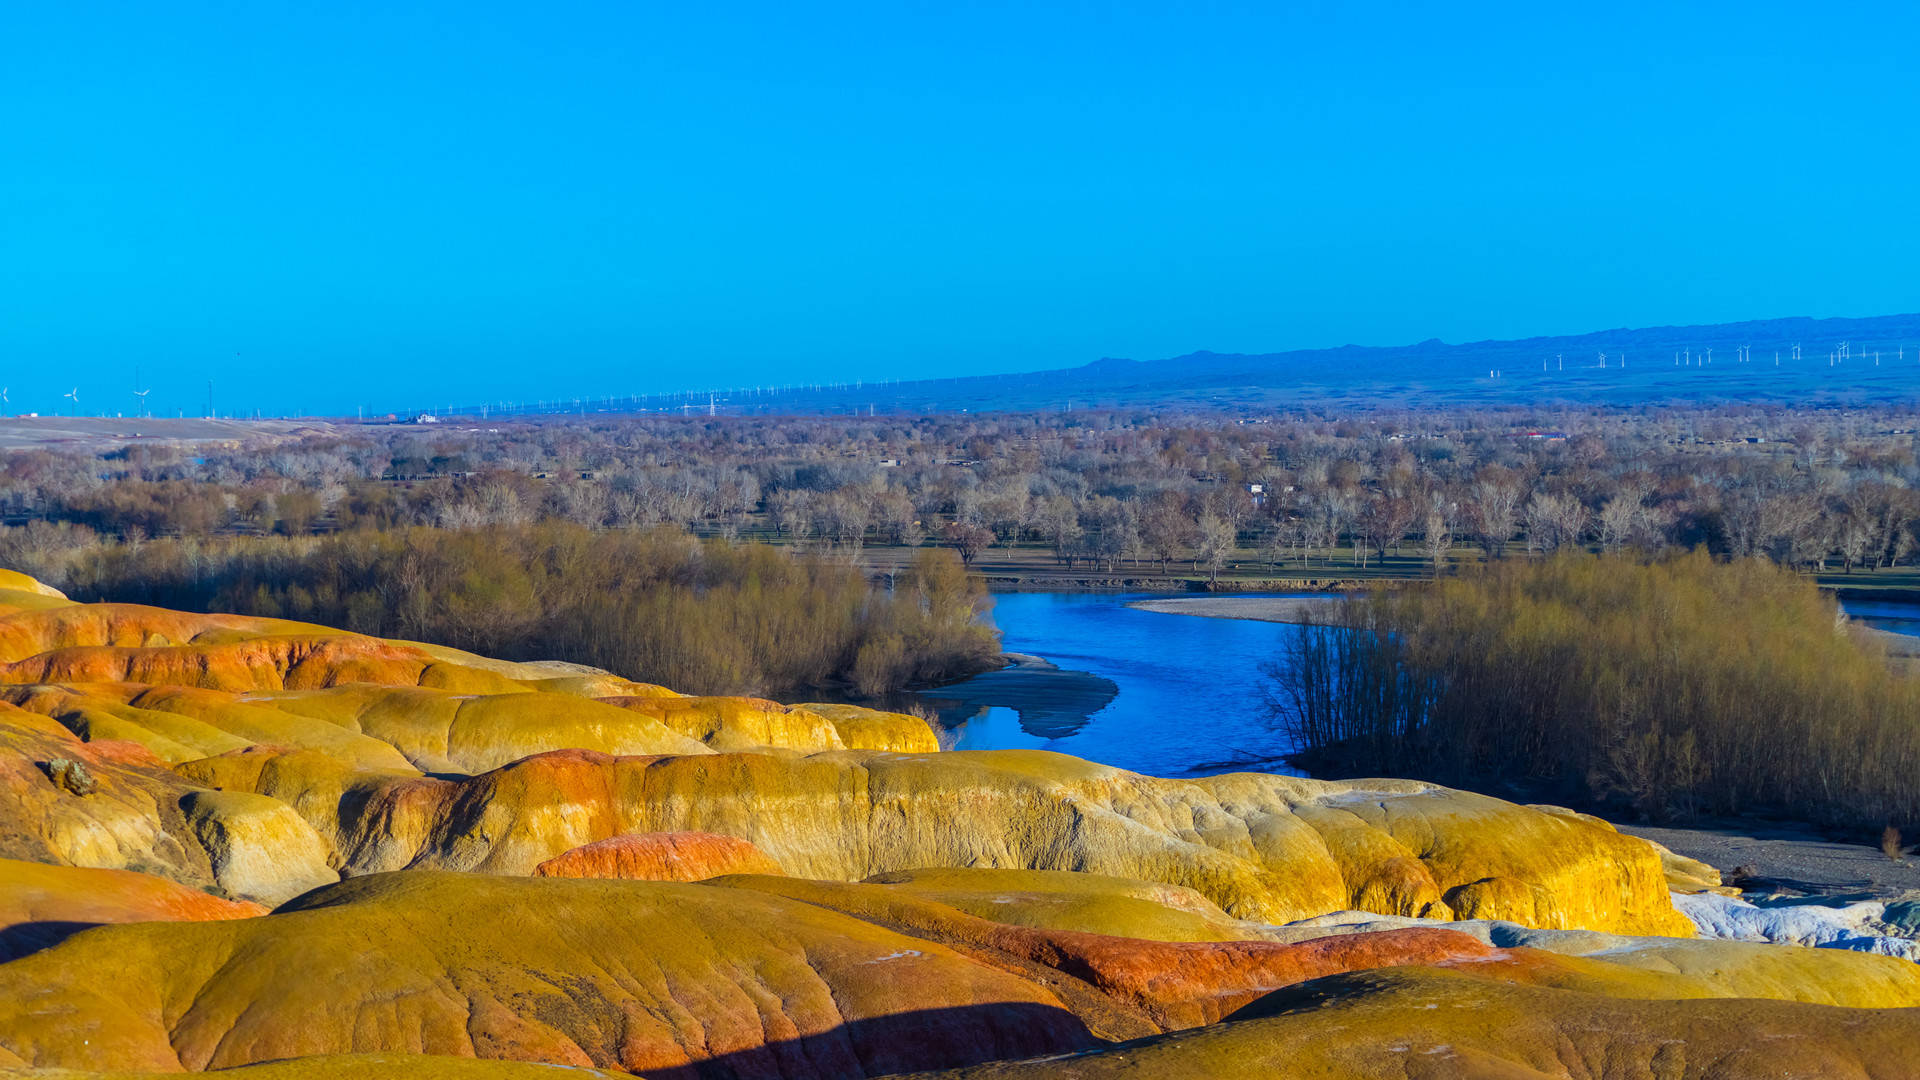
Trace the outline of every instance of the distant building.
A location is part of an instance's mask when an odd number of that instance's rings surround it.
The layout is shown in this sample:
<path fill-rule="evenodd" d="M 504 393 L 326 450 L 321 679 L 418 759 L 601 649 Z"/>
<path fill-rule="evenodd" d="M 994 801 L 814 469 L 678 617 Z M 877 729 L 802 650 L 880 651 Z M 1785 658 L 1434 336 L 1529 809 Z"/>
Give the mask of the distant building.
<path fill-rule="evenodd" d="M 440 422 L 438 417 L 431 414 L 427 414 L 423 413 L 416 416 L 414 420 L 415 424 L 436 424 Z"/>

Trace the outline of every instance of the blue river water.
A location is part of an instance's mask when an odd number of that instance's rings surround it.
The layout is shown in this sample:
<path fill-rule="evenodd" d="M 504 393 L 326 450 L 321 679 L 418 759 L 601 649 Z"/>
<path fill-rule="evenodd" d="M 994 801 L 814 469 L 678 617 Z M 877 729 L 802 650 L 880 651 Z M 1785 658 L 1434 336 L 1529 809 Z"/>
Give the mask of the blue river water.
<path fill-rule="evenodd" d="M 1040 656 L 1063 671 L 1091 677 L 1021 677 L 1021 671 L 990 673 L 953 686 L 922 692 L 922 703 L 935 709 L 954 749 L 1038 748 L 1058 751 L 1119 767 L 1161 776 L 1192 776 L 1250 768 L 1289 772 L 1277 758 L 1291 747 L 1270 719 L 1261 664 L 1280 658 L 1283 640 L 1299 631 L 1287 624 L 1150 612 L 1127 608 L 1127 602 L 1156 594 L 1070 593 L 996 593 L 993 618 L 1002 631 L 1005 651 Z"/>
<path fill-rule="evenodd" d="M 1023 665 L 917 694 L 920 704 L 935 711 L 950 749 L 1036 748 L 1059 751 L 1110 765 L 1159 776 L 1197 776 L 1248 768 L 1272 772 L 1292 772 L 1280 758 L 1293 748 L 1271 718 L 1262 664 L 1282 660 L 1284 643 L 1299 630 L 1289 624 L 1141 611 L 1126 603 L 1158 594 L 1068 593 L 998 593 L 993 614 L 1007 652 L 1037 656 L 1051 665 Z M 1886 630 L 1920 637 L 1920 605 L 1859 602 L 1845 605 L 1855 619 Z"/>
<path fill-rule="evenodd" d="M 1842 604 L 1851 618 L 1879 629 L 1908 636 L 1920 637 L 1920 605 L 1900 603 L 1851 601 Z"/>

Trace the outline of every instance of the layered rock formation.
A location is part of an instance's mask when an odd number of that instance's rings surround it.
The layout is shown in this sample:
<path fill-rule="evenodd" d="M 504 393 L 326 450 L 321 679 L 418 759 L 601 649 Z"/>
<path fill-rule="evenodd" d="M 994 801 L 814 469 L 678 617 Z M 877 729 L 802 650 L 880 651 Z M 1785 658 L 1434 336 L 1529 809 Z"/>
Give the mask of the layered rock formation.
<path fill-rule="evenodd" d="M 84 741 L 55 721 L 0 702 L 0 857 L 76 866 L 148 870 L 196 888 L 213 884 L 211 859 L 188 827 L 179 802 L 193 788 L 140 744 L 111 740 Z"/>
<path fill-rule="evenodd" d="M 624 835 L 577 847 L 535 866 L 534 876 L 695 882 L 732 874 L 784 874 L 777 863 L 744 840 L 715 834 L 691 831 Z"/>
<path fill-rule="evenodd" d="M 1539 1080 L 1574 1077 L 1632 1080 L 1850 1077 L 1893 1080 L 1913 1075 L 1914 1037 L 1920 1030 L 1920 1010 L 1842 1010 L 1759 1000 L 1637 1000 L 1589 990 L 1520 985 L 1463 971 L 1411 968 L 1326 979 L 1264 1000 L 1257 1015 L 1066 1059 L 994 1064 L 922 1075 L 925 1080 L 1096 1080 L 1100 1078 L 1258 1080 L 1274 1077 L 1336 1077 L 1347 1080 Z"/>
<path fill-rule="evenodd" d="M 1643 955 L 1621 963 L 1619 944 L 1584 957 L 1523 946 L 1496 946 L 1446 926 L 1359 930 L 1297 941 L 1167 942 L 991 921 L 914 894 L 912 883 L 833 883 L 749 875 L 696 884 L 554 879 L 414 871 L 375 875 L 317 890 L 261 919 L 103 926 L 0 968 L 0 1062 L 71 1068 L 107 1060 L 144 1070 L 222 1068 L 294 1057 L 404 1051 L 552 1062 L 670 1076 L 860 1076 L 1099 1048 L 1103 1042 L 1230 1026 L 1276 1006 L 1275 990 L 1301 986 L 1316 1007 L 1401 993 L 1401 983 L 1339 980 L 1353 972 L 1448 971 L 1478 989 L 1445 991 L 1445 1023 L 1408 1026 L 1407 1038 L 1474 1033 L 1471 997 L 1518 985 L 1560 992 L 1514 999 L 1514 1011 L 1536 1013 L 1543 1039 L 1595 1013 L 1633 1020 L 1667 1015 L 1676 1001 L 1742 998 L 1742 1009 L 1700 1011 L 1702 1028 L 1750 1013 L 1751 998 L 1798 995 L 1763 960 L 1781 947 L 1682 941 L 1680 959 Z M 1859 986 L 1853 997 L 1910 1017 L 1920 1000 L 1920 969 L 1892 958 L 1846 954 Z M 936 876 L 947 890 L 983 896 L 1006 876 L 949 871 Z M 1087 896 L 1153 895 L 1150 884 L 1092 879 Z M 1720 949 L 1718 958 L 1684 956 L 1695 945 Z M 1629 1028 L 1594 1052 L 1615 1053 Z M 1075 891 L 1065 879 L 1046 891 L 1065 897 Z M 1826 1029 L 1797 1019 L 1789 1034 Z M 1846 1018 L 1873 1010 L 1820 1008 Z"/>
<path fill-rule="evenodd" d="M 1257 774 L 1165 781 L 1045 752 L 943 753 L 922 720 L 848 706 L 693 696 L 562 663 L 514 663 L 283 621 L 75 603 L 18 575 L 0 574 L 0 945 L 0 1066 L 166 1071 L 247 1066 L 243 1076 L 518 1076 L 521 1062 L 678 1077 L 859 1077 L 942 1067 L 1025 1074 L 1257 1075 L 1268 1066 L 1352 1076 L 1565 1075 L 1615 1076 L 1684 1075 L 1699 1062 L 1740 1060 L 1714 1026 L 1749 1022 L 1871 1077 L 1920 1000 L 1920 967 L 1894 957 L 1696 939 L 1668 893 L 1718 890 L 1715 872 L 1586 816 L 1395 779 L 1329 783 Z M 1326 1038 L 1333 1016 L 1359 1035 Z M 1026 1066 L 1012 1058 L 1080 1054 Z"/>
<path fill-rule="evenodd" d="M 849 879 L 927 867 L 967 866 L 1086 871 L 1192 888 L 1236 917 L 1278 923 L 1349 907 L 1408 916 L 1505 918 L 1531 925 L 1639 933 L 1689 933 L 1690 924 L 1671 908 L 1659 857 L 1650 845 L 1584 821 L 1431 785 L 1400 781 L 1324 783 L 1254 773 L 1191 781 L 1154 779 L 1045 752 L 902 754 L 852 751 L 799 756 L 765 753 L 624 757 L 584 751 L 555 751 L 461 780 L 352 772 L 322 754 L 240 753 L 184 764 L 178 771 L 199 783 L 266 794 L 297 806 L 355 874 L 422 866 L 520 875 L 571 849 L 624 834 L 697 830 L 746 839 L 798 877 Z"/>
<path fill-rule="evenodd" d="M 1090 1046 L 1086 1028 L 1044 988 L 939 946 L 817 907 L 750 891 L 677 884 L 487 877 L 414 872 L 345 882 L 261 920 L 103 927 L 0 968 L 0 1052 L 37 1066 L 84 1066 L 104 1060 L 148 1071 L 216 1068 L 304 1055 L 403 1050 L 602 1066 L 672 1077 L 695 1061 L 726 1061 L 733 1072 L 751 1075 L 882 1075 L 959 1059 L 976 1061 Z"/>

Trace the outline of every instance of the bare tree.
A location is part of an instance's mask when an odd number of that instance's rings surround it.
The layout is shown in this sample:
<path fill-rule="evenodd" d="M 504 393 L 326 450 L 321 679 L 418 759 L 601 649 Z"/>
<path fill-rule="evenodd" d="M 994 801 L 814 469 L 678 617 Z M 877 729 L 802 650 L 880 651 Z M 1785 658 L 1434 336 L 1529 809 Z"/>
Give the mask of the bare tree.
<path fill-rule="evenodd" d="M 1642 516 L 1642 509 L 1638 500 L 1623 493 L 1615 496 L 1603 505 L 1597 517 L 1600 542 L 1603 550 L 1611 552 L 1617 550 L 1631 541 L 1635 534 Z"/>
<path fill-rule="evenodd" d="M 1490 466 L 1474 484 L 1467 506 L 1476 532 L 1489 559 L 1500 557 L 1517 527 L 1518 513 L 1523 490 L 1517 478 L 1506 469 Z"/>
<path fill-rule="evenodd" d="M 1423 540 L 1423 546 L 1434 573 L 1437 578 L 1452 546 L 1452 538 L 1444 514 L 1437 508 L 1430 508 L 1426 516 Z"/>
<path fill-rule="evenodd" d="M 1218 574 L 1237 547 L 1237 535 L 1233 524 L 1227 519 L 1208 512 L 1202 515 L 1197 524 L 1196 537 L 1196 557 L 1207 569 L 1209 582 L 1217 580 Z"/>
<path fill-rule="evenodd" d="M 980 553 L 987 549 L 993 542 L 994 535 L 991 529 L 983 525 L 964 521 L 955 521 L 948 524 L 943 531 L 946 540 L 960 555 L 963 563 L 970 566 Z"/>

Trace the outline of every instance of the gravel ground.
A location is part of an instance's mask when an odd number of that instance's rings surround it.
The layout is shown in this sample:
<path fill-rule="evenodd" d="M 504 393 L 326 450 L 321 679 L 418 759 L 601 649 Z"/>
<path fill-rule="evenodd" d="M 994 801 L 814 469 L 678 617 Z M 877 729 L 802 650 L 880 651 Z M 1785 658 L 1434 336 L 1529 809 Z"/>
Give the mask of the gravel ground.
<path fill-rule="evenodd" d="M 1751 866 L 1764 882 L 1742 884 L 1742 888 L 1833 895 L 1863 893 L 1880 898 L 1920 892 L 1920 862 L 1910 856 L 1896 863 L 1879 849 L 1877 839 L 1840 843 L 1819 829 L 1786 823 L 1721 822 L 1702 827 L 1674 828 L 1621 824 L 1618 831 L 1652 840 L 1680 854 L 1704 861 L 1728 876 L 1736 867 Z"/>

